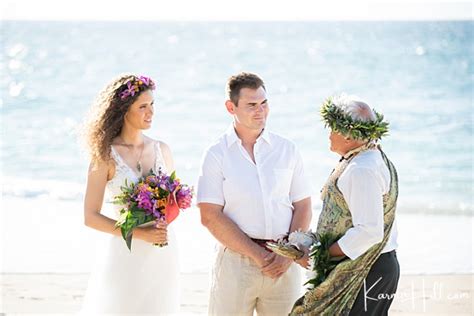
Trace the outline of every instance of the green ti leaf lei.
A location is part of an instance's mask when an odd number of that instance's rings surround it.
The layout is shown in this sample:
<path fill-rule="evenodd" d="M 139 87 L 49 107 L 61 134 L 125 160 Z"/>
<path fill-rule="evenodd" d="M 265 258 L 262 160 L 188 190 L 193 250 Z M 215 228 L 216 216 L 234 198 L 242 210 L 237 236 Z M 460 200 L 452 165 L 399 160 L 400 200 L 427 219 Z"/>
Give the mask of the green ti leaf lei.
<path fill-rule="evenodd" d="M 388 127 L 389 123 L 383 120 L 384 119 L 383 115 L 373 110 L 376 117 L 376 121 L 370 121 L 366 122 L 352 119 L 350 115 L 346 114 L 343 110 L 335 105 L 331 97 L 326 99 L 321 109 L 321 115 L 326 127 L 330 127 L 333 132 L 339 133 L 344 136 L 359 140 L 378 140 L 387 135 L 388 133 Z"/>
<path fill-rule="evenodd" d="M 315 273 L 313 278 L 307 281 L 304 285 L 308 285 L 309 284 L 312 288 L 316 287 L 326 280 L 329 274 L 344 257 L 331 257 L 329 253 L 329 247 L 335 242 L 339 239 L 339 238 L 329 233 L 321 234 L 316 236 L 318 241 L 315 245 L 311 247 L 310 251 L 309 258 L 312 262 L 312 269 Z"/>

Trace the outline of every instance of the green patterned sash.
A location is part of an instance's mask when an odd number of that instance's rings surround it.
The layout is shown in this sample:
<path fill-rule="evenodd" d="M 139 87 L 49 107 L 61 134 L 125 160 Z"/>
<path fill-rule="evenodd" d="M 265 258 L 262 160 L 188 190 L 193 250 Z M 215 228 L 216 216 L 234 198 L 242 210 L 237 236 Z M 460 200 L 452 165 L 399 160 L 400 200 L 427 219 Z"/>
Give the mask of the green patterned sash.
<path fill-rule="evenodd" d="M 339 263 L 322 283 L 310 290 L 295 303 L 291 315 L 348 315 L 362 286 L 365 279 L 374 263 L 380 255 L 389 238 L 395 215 L 398 192 L 398 180 L 395 168 L 381 149 L 377 146 L 390 172 L 391 180 L 389 192 L 383 196 L 384 214 L 384 236 L 383 241 L 373 246 L 361 256 L 354 260 L 347 258 Z M 356 154 L 371 147 L 367 146 L 351 152 L 352 156 L 345 160 L 341 161 L 330 176 L 322 192 L 323 208 L 320 216 L 316 233 L 321 235 L 327 233 L 334 235 L 337 240 L 344 235 L 347 230 L 353 226 L 351 214 L 342 194 L 336 185 L 339 177 Z"/>

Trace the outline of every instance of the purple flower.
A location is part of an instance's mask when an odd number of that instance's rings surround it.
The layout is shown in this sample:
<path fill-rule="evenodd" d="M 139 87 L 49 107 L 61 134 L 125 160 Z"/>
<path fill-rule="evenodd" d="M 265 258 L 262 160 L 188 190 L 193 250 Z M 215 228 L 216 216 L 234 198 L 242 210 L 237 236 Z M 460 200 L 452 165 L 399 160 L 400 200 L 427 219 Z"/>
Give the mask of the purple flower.
<path fill-rule="evenodd" d="M 168 188 L 170 192 L 174 192 L 179 185 L 180 184 L 178 180 L 173 180 L 175 181 L 168 181 Z"/>
<path fill-rule="evenodd" d="M 151 198 L 152 193 L 151 192 L 147 190 L 147 186 L 143 185 L 138 188 L 138 193 L 136 197 L 137 203 L 138 203 L 138 207 L 144 209 L 147 215 L 149 215 L 152 213 L 153 209 L 152 196 Z"/>
<path fill-rule="evenodd" d="M 135 85 L 131 85 L 133 84 L 129 81 L 127 84 L 128 89 L 125 91 L 129 91 L 127 92 L 132 96 L 134 96 L 137 91 L 137 86 Z"/>
<path fill-rule="evenodd" d="M 139 80 L 140 80 L 146 85 L 148 86 L 150 82 L 150 78 L 149 77 L 141 76 L 140 75 Z"/>
<path fill-rule="evenodd" d="M 122 92 L 121 92 L 120 96 L 121 100 L 124 100 L 130 96 L 129 92 L 130 91 L 126 90 Z"/>
<path fill-rule="evenodd" d="M 129 97 L 130 96 L 134 96 L 137 91 L 138 93 L 138 86 L 134 84 L 133 85 L 131 80 L 130 79 L 127 83 L 127 89 L 122 92 L 120 96 L 122 100 L 123 100 Z"/>
<path fill-rule="evenodd" d="M 152 79 L 148 77 L 144 76 L 137 77 L 139 78 L 137 79 L 131 79 L 128 81 L 126 83 L 127 88 L 123 91 L 120 94 L 121 101 L 126 99 L 130 96 L 133 96 L 140 91 L 140 85 L 144 85 L 153 90 L 155 89 L 155 85 Z"/>
<path fill-rule="evenodd" d="M 153 90 L 155 89 L 155 85 L 152 79 L 149 77 L 144 76 L 140 76 L 139 79 L 140 80 L 148 87 Z"/>
<path fill-rule="evenodd" d="M 170 177 L 161 171 L 161 168 L 158 173 L 158 179 L 159 179 L 158 183 L 157 183 L 160 188 L 167 191 L 171 192 L 175 191 L 170 189 Z"/>
<path fill-rule="evenodd" d="M 168 179 L 164 178 L 166 177 L 162 177 L 160 178 L 159 179 L 159 180 L 157 184 L 161 189 L 166 190 L 167 190 L 167 187 Z"/>

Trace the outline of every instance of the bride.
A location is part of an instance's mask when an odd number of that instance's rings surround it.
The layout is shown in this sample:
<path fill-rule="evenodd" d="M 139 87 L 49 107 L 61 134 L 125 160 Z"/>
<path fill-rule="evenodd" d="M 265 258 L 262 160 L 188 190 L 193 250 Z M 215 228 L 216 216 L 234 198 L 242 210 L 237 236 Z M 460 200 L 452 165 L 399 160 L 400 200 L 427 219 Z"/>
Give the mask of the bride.
<path fill-rule="evenodd" d="M 111 201 L 114 196 L 120 193 L 120 187 L 126 182 L 134 182 L 151 170 L 157 172 L 160 167 L 165 172 L 174 170 L 170 149 L 165 143 L 149 138 L 141 132 L 151 127 L 154 110 L 153 106 L 154 102 L 152 91 L 156 86 L 150 78 L 132 75 L 124 75 L 113 80 L 100 94 L 93 107 L 93 113 L 86 129 L 86 139 L 91 158 L 84 204 L 84 213 L 85 225 L 107 234 L 105 239 L 98 252 L 99 256 L 90 278 L 82 309 L 82 314 L 164 314 L 177 313 L 179 308 L 179 275 L 177 242 L 170 228 L 163 222 L 158 222 L 154 225 L 134 228 L 133 234 L 132 251 L 129 251 L 121 236 L 120 229 L 115 229 L 115 223 L 119 214 L 120 207 L 115 205 L 108 213 L 103 200 Z M 158 247 L 153 244 L 164 244 L 168 242 L 168 246 Z"/>

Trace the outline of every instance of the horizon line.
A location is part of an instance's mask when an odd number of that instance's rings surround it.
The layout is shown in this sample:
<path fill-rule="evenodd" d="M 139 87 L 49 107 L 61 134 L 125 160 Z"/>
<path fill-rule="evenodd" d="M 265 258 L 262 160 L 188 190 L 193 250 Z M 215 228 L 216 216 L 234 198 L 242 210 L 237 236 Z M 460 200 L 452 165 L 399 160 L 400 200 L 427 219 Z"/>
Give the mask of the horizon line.
<path fill-rule="evenodd" d="M 174 23 L 179 22 L 215 22 L 219 23 L 228 22 L 259 22 L 263 23 L 268 22 L 474 22 L 474 19 L 458 18 L 422 18 L 404 19 L 400 18 L 378 19 L 347 18 L 335 19 L 267 19 L 263 20 L 251 19 L 107 19 L 97 19 L 77 18 L 71 19 L 49 18 L 37 18 L 33 19 L 21 18 L 20 19 L 0 18 L 0 22 L 170 22 Z"/>

